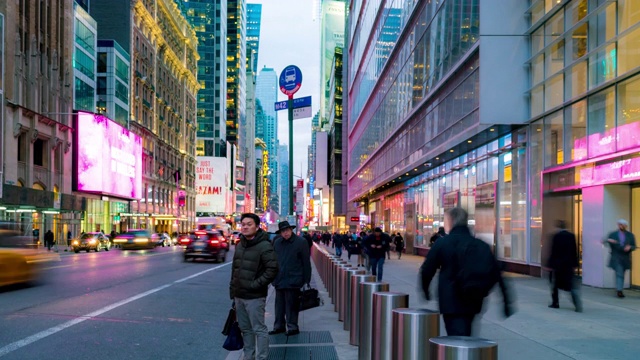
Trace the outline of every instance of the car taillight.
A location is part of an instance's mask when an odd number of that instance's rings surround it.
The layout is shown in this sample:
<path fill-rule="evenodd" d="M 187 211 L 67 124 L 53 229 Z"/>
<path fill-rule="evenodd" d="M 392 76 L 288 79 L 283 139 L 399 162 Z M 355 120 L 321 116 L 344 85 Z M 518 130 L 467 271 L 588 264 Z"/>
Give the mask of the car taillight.
<path fill-rule="evenodd" d="M 211 240 L 210 243 L 214 245 L 220 244 L 219 243 L 219 241 L 217 240 Z"/>
<path fill-rule="evenodd" d="M 184 243 L 188 243 L 191 241 L 187 238 L 184 238 L 179 240 L 181 241 L 179 242 Z"/>

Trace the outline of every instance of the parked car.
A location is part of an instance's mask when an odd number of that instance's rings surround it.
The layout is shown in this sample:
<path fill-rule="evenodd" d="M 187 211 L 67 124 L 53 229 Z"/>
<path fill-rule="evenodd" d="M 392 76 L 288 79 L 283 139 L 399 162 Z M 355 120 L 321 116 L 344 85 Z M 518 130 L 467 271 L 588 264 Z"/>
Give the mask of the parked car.
<path fill-rule="evenodd" d="M 79 239 L 73 240 L 71 245 L 74 252 L 78 253 L 82 250 L 88 252 L 92 250 L 98 252 L 103 249 L 109 251 L 112 245 L 111 241 L 108 236 L 101 232 L 89 232 L 81 235 Z"/>
<path fill-rule="evenodd" d="M 239 244 L 240 238 L 241 233 L 238 231 L 234 231 L 231 236 L 231 241 L 232 245 L 237 245 L 238 242 Z"/>
<path fill-rule="evenodd" d="M 152 249 L 156 247 L 156 242 L 154 242 L 151 235 L 149 231 L 145 229 L 131 229 L 124 233 L 117 235 L 113 242 L 118 245 L 124 250 L 129 249 Z"/>
<path fill-rule="evenodd" d="M 222 262 L 226 261 L 226 255 L 229 249 L 229 243 L 220 232 L 209 230 L 197 230 L 189 234 L 190 241 L 186 246 L 184 254 L 184 261 L 194 260 L 198 258 L 207 259 L 212 259 L 218 262 Z"/>

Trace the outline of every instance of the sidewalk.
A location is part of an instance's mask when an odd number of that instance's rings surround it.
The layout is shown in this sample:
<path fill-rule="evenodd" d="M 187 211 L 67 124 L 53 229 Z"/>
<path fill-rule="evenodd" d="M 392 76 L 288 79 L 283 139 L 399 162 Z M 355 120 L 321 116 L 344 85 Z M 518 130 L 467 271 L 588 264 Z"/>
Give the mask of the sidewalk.
<path fill-rule="evenodd" d="M 636 359 L 640 351 L 640 292 L 627 290 L 625 299 L 616 298 L 613 290 L 587 287 L 582 288 L 584 313 L 575 313 L 568 292 L 560 297 L 560 309 L 549 309 L 550 293 L 547 280 L 515 274 L 506 274 L 515 297 L 517 312 L 507 320 L 501 316 L 502 299 L 499 290 L 494 292 L 485 303 L 485 312 L 477 319 L 475 335 L 498 342 L 500 359 L 516 359 L 520 360 L 537 359 L 557 360 L 574 359 L 594 360 L 613 359 Z M 326 350 L 332 347 L 340 360 L 357 360 L 358 347 L 349 345 L 349 332 L 343 330 L 343 323 L 338 321 L 338 317 L 314 266 L 313 280 L 325 302 L 323 306 L 300 313 L 299 323 L 301 332 L 329 332 L 330 338 L 314 344 L 307 343 L 305 349 Z M 390 283 L 390 290 L 410 294 L 409 307 L 438 309 L 437 301 L 426 302 L 419 286 L 418 273 L 423 257 L 403 254 L 401 260 L 397 260 L 397 254 L 391 253 L 391 260 L 385 260 L 383 281 Z M 272 336 L 270 359 L 310 359 L 310 352 L 299 357 L 290 352 L 283 357 L 282 348 L 291 348 L 302 344 L 282 344 L 282 339 Z M 269 296 L 267 303 L 267 326 L 271 329 L 273 325 L 274 296 Z M 242 352 L 231 353 L 227 359 L 239 359 Z M 437 285 L 432 283 L 431 294 L 437 296 Z M 445 335 L 444 325 L 441 321 L 441 334 Z M 352 256 L 351 263 L 356 264 L 356 258 Z M 326 248 L 332 254 L 332 248 Z"/>

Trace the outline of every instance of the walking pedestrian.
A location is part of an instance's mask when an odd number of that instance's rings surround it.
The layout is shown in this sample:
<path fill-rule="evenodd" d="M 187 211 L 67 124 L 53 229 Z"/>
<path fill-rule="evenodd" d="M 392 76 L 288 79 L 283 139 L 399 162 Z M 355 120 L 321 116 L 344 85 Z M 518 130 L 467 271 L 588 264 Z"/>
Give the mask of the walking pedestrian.
<path fill-rule="evenodd" d="M 378 281 L 381 281 L 383 276 L 383 268 L 386 254 L 390 245 L 391 240 L 388 234 L 382 232 L 381 228 L 376 227 L 372 235 L 368 236 L 365 242 L 365 246 L 367 249 L 372 275 L 376 275 Z"/>
<path fill-rule="evenodd" d="M 72 234 L 70 230 L 68 230 L 67 235 L 67 249 L 64 251 L 67 251 L 71 249 L 72 238 Z"/>
<path fill-rule="evenodd" d="M 548 306 L 551 308 L 559 308 L 559 298 L 558 289 L 571 292 L 572 299 L 576 312 L 582 312 L 582 305 L 578 289 L 575 283 L 575 269 L 579 266 L 575 235 L 566 229 L 566 224 L 562 219 L 556 222 L 557 231 L 553 236 L 551 242 L 551 253 L 549 257 L 549 266 L 552 270 L 552 276 L 553 280 L 552 289 L 552 303 Z"/>
<path fill-rule="evenodd" d="M 333 237 L 332 242 L 334 249 L 335 247 L 335 252 L 336 256 L 341 257 L 342 253 L 343 241 L 342 235 L 336 232 L 335 231 Z"/>
<path fill-rule="evenodd" d="M 48 251 L 51 251 L 51 247 L 53 246 L 54 240 L 54 235 L 52 231 L 50 230 L 49 230 L 45 233 L 44 238 L 45 246 L 46 246 Z"/>
<path fill-rule="evenodd" d="M 619 230 L 611 232 L 605 242 L 608 242 L 610 247 L 610 258 L 608 266 L 615 271 L 617 296 L 620 298 L 624 298 L 625 296 L 623 292 L 624 284 L 624 279 L 626 271 L 630 269 L 631 265 L 631 252 L 636 249 L 635 237 L 631 232 L 627 231 L 628 223 L 624 218 L 617 221 L 618 229 Z"/>
<path fill-rule="evenodd" d="M 433 245 L 437 240 L 446 236 L 445 228 L 443 227 L 439 227 L 438 231 L 431 236 L 430 241 L 430 247 L 433 246 Z"/>
<path fill-rule="evenodd" d="M 507 317 L 513 314 L 507 288 L 502 278 L 499 265 L 488 244 L 483 241 L 472 236 L 468 227 L 468 214 L 464 209 L 457 207 L 445 212 L 445 227 L 449 235 L 434 243 L 420 269 L 421 273 L 422 287 L 426 298 L 430 300 L 429 285 L 436 272 L 440 269 L 438 282 L 439 306 L 448 336 L 471 336 L 473 321 L 476 315 L 481 312 L 484 299 L 496 282 L 500 284 L 504 301 L 504 315 Z"/>
<path fill-rule="evenodd" d="M 400 233 L 398 232 L 395 237 L 394 240 L 395 249 L 398 255 L 398 259 L 401 259 L 401 256 L 404 249 L 404 240 Z"/>
<path fill-rule="evenodd" d="M 280 269 L 273 284 L 276 290 L 274 329 L 268 333 L 272 335 L 286 332 L 286 336 L 292 336 L 300 333 L 298 323 L 300 289 L 311 281 L 311 266 L 309 256 L 309 248 L 306 240 L 294 234 L 292 230 L 296 227 L 291 225 L 286 220 L 278 224 L 277 236 L 274 241 L 274 248 Z"/>
<path fill-rule="evenodd" d="M 244 359 L 253 360 L 264 360 L 268 358 L 269 352 L 269 344 L 268 329 L 265 323 L 265 307 L 269 284 L 273 282 L 277 275 L 279 270 L 277 258 L 268 234 L 259 228 L 260 219 L 256 214 L 250 213 L 241 214 L 241 229 L 240 242 L 236 245 L 233 259 L 230 286 L 230 296 L 236 307 L 237 318 L 244 342 Z"/>

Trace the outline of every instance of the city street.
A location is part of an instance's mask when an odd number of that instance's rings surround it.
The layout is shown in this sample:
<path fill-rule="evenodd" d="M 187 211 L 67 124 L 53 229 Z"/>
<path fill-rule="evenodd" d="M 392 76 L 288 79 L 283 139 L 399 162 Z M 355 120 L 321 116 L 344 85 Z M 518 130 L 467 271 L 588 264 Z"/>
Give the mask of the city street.
<path fill-rule="evenodd" d="M 228 286 L 232 253 L 228 254 L 225 264 L 209 262 L 183 263 L 181 247 L 170 247 L 147 251 L 123 251 L 115 248 L 108 252 L 75 253 L 61 252 L 61 261 L 43 269 L 44 277 L 40 284 L 32 287 L 12 289 L 0 292 L 0 356 L 4 359 L 150 359 L 191 358 L 224 359 L 229 353 L 221 348 L 224 338 L 220 331 L 229 309 Z"/>

